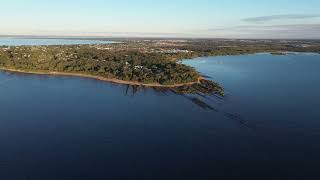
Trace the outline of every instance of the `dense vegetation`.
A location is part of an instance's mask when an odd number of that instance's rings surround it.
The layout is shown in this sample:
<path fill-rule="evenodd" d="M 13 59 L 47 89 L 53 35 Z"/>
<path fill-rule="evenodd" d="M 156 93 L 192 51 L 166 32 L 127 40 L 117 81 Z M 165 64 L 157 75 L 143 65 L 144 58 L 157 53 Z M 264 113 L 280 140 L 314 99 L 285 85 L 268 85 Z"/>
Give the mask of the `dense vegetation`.
<path fill-rule="evenodd" d="M 12 47 L 8 49 L 0 50 L 0 66 L 8 68 L 12 68 L 31 71 L 41 71 L 74 72 L 101 76 L 108 78 L 114 78 L 129 81 L 135 81 L 148 84 L 149 83 L 156 83 L 164 85 L 182 84 L 184 83 L 195 82 L 198 80 L 199 74 L 192 68 L 185 65 L 170 61 L 169 61 L 167 57 L 158 53 L 142 53 L 138 51 L 122 50 L 117 50 L 99 49 L 85 45 L 81 46 L 61 46 L 39 47 Z"/>
<path fill-rule="evenodd" d="M 131 39 L 127 40 L 119 39 L 120 43 L 100 45 L 79 45 L 57 46 L 34 46 L 0 47 L 0 68 L 5 69 L 10 69 L 34 72 L 52 72 L 75 73 L 122 80 L 129 82 L 137 82 L 143 84 L 155 84 L 164 86 L 170 86 L 172 91 L 179 93 L 217 93 L 223 96 L 223 90 L 217 83 L 202 79 L 195 69 L 179 63 L 180 60 L 204 56 L 233 55 L 258 53 L 259 52 L 270 52 L 275 55 L 282 55 L 286 52 L 311 52 L 320 53 L 320 41 L 292 40 L 222 40 L 183 40 L 173 39 L 169 40 L 153 39 Z M 173 88 L 171 85 L 180 85 Z"/>

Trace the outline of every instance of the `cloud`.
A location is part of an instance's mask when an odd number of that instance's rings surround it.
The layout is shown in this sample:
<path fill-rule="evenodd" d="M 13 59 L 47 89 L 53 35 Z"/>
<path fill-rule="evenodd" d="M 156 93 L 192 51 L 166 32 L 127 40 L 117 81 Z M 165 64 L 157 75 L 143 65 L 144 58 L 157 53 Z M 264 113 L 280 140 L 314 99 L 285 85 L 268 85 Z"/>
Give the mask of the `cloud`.
<path fill-rule="evenodd" d="M 267 16 L 253 17 L 244 19 L 242 20 L 247 22 L 254 23 L 263 23 L 271 21 L 280 20 L 298 20 L 305 19 L 316 18 L 320 17 L 320 15 L 312 14 L 287 14 L 285 15 L 275 15 Z"/>
<path fill-rule="evenodd" d="M 320 23 L 318 24 L 296 24 L 278 25 L 244 25 L 240 26 L 224 27 L 207 29 L 207 31 L 214 31 L 233 30 L 261 30 L 265 31 L 272 30 L 284 30 L 288 31 L 293 30 L 310 30 L 319 31 L 319 35 L 320 33 Z"/>
<path fill-rule="evenodd" d="M 227 37 L 246 38 L 278 38 L 301 39 L 305 39 L 303 38 L 312 39 L 320 39 L 320 23 L 316 23 L 314 24 L 297 24 L 275 25 L 247 25 L 237 26 L 225 27 L 211 28 L 203 31 L 212 36 L 219 35 Z"/>

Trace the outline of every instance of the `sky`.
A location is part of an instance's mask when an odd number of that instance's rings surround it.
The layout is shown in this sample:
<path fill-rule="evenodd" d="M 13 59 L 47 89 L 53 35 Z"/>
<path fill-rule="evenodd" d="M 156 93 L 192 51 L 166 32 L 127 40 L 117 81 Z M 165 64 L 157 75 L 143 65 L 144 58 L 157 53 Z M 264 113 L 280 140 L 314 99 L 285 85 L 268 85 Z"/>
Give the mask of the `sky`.
<path fill-rule="evenodd" d="M 45 35 L 68 36 L 95 36 L 118 37 L 176 37 L 207 38 L 277 38 L 320 39 L 320 0 L 201 0 L 67 0 L 0 0 L 0 35 Z"/>

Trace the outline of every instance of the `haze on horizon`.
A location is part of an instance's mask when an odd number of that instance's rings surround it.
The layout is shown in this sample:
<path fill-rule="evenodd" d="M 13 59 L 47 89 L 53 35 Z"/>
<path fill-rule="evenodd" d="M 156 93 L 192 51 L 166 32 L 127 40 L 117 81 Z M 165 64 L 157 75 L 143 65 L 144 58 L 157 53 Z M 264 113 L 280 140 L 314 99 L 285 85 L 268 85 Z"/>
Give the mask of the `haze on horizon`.
<path fill-rule="evenodd" d="M 314 0 L 303 1 L 299 0 L 199 0 L 134 0 L 93 0 L 89 1 L 85 0 L 69 0 L 71 1 L 59 0 L 52 1 L 46 0 L 32 0 L 28 1 L 18 0 L 7 1 L 1 0 L 1 7 L 0 15 L 2 18 L 1 22 L 0 35 L 30 35 L 53 36 L 94 36 L 117 37 L 162 37 L 215 38 L 275 38 L 320 39 L 320 0 Z"/>

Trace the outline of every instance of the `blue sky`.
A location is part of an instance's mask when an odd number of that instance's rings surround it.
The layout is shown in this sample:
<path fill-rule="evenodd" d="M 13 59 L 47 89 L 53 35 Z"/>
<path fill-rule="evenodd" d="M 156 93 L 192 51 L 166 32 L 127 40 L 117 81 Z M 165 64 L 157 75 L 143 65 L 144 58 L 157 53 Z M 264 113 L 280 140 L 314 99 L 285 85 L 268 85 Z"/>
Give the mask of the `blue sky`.
<path fill-rule="evenodd" d="M 5 35 L 47 35 L 102 36 L 128 36 L 179 37 L 202 37 L 225 38 L 320 38 L 320 0 L 310 0 L 306 1 L 298 0 L 89 0 L 27 0 L 0 0 L 1 7 L 0 11 L 1 23 L 0 34 Z"/>

